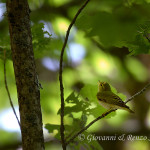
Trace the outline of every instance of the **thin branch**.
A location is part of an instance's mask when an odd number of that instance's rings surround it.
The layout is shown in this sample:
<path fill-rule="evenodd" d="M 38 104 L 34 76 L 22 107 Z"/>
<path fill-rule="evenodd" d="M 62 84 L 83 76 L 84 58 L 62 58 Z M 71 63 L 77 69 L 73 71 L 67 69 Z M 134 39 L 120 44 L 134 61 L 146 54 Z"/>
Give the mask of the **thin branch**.
<path fill-rule="evenodd" d="M 72 142 L 73 142 L 73 141 L 75 138 L 86 130 L 93 124 L 99 120 L 103 118 L 112 112 L 116 111 L 118 109 L 113 109 L 115 110 L 111 110 L 107 111 L 100 116 L 95 119 L 82 129 L 78 132 L 70 139 L 66 142 L 66 146 L 67 145 Z M 150 87 L 150 83 L 146 85 L 142 90 L 138 92 L 130 98 L 129 99 L 125 101 L 125 104 L 132 100 L 136 97 L 143 93 L 145 91 Z"/>
<path fill-rule="evenodd" d="M 64 135 L 64 129 L 65 131 L 64 124 L 64 104 L 65 106 L 64 101 L 64 91 L 63 82 L 62 75 L 63 65 L 62 67 L 63 63 L 63 58 L 64 52 L 68 39 L 70 32 L 71 29 L 75 22 L 77 18 L 81 12 L 83 10 L 90 0 L 87 0 L 83 5 L 78 11 L 72 21 L 68 28 L 65 39 L 61 52 L 60 59 L 60 67 L 59 74 L 60 88 L 61 104 L 61 126 L 60 128 L 61 138 L 63 150 L 66 150 L 66 145 Z"/>
<path fill-rule="evenodd" d="M 146 34 L 145 37 L 148 41 L 150 44 L 150 40 L 148 36 Z"/>
<path fill-rule="evenodd" d="M 13 104 L 10 94 L 7 83 L 6 72 L 6 52 L 4 49 L 4 76 L 5 86 L 9 99 L 10 104 L 12 108 L 14 114 L 16 118 L 20 128 L 21 130 L 21 126 L 18 118 Z"/>
<path fill-rule="evenodd" d="M 125 101 L 125 104 L 130 101 L 134 99 L 136 97 L 140 95 L 150 87 L 150 83 L 148 83 L 142 90 L 138 92 L 130 98 L 129 99 Z"/>
<path fill-rule="evenodd" d="M 107 111 L 100 116 L 95 119 L 92 121 L 86 126 L 74 135 L 71 139 L 66 142 L 66 146 L 67 145 L 72 142 L 73 142 L 74 139 L 79 135 L 86 130 L 93 124 L 99 120 L 103 118 L 112 112 L 116 110 L 117 109 L 113 110 Z"/>

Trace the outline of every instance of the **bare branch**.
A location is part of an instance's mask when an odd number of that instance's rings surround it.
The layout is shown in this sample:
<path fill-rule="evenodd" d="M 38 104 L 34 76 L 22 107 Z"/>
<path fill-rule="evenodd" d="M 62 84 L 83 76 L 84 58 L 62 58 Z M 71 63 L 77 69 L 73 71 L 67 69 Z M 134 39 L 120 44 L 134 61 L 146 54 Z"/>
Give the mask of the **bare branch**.
<path fill-rule="evenodd" d="M 93 124 L 99 120 L 103 118 L 112 112 L 116 110 L 118 109 L 107 111 L 100 116 L 95 119 L 92 121 L 86 126 L 78 132 L 70 139 L 66 142 L 66 146 L 67 145 L 72 142 L 73 142 L 74 139 L 79 135 L 86 130 Z"/>
<path fill-rule="evenodd" d="M 66 142 L 66 146 L 67 145 L 72 142 L 73 142 L 73 141 L 75 138 L 86 130 L 93 124 L 99 120 L 103 118 L 112 112 L 116 111 L 117 109 L 113 110 L 110 110 L 105 112 L 100 116 L 95 119 L 82 129 L 78 132 L 71 138 Z M 150 87 L 150 83 L 146 85 L 142 90 L 138 92 L 130 98 L 129 99 L 125 101 L 125 104 L 132 100 L 136 97 L 143 93 L 145 91 Z"/>
<path fill-rule="evenodd" d="M 10 94 L 7 83 L 6 72 L 6 52 L 4 49 L 4 76 L 5 86 L 9 99 L 10 104 L 12 108 L 14 114 L 16 118 L 20 128 L 21 130 L 21 126 L 18 118 L 13 104 Z"/>
<path fill-rule="evenodd" d="M 150 83 L 148 83 L 142 90 L 138 92 L 130 98 L 124 102 L 126 103 L 132 100 L 136 97 L 140 95 L 150 87 Z"/>
<path fill-rule="evenodd" d="M 81 12 L 83 10 L 90 0 L 87 0 L 81 7 L 76 14 L 68 28 L 65 39 L 61 52 L 60 59 L 60 65 L 59 76 L 60 86 L 60 90 L 61 94 L 60 92 L 61 100 L 61 126 L 60 128 L 61 138 L 63 150 L 66 150 L 66 145 L 64 135 L 64 129 L 65 131 L 64 124 L 64 104 L 65 106 L 64 101 L 64 91 L 63 82 L 62 75 L 63 65 L 62 67 L 63 62 L 63 58 L 64 52 L 68 39 L 70 32 L 71 29 L 75 22 L 77 18 Z"/>

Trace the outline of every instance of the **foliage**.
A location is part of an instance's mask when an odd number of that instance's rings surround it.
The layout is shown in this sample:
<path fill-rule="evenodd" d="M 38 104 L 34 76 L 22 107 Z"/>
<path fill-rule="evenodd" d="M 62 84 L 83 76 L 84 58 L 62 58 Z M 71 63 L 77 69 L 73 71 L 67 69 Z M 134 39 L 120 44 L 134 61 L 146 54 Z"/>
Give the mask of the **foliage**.
<path fill-rule="evenodd" d="M 71 118 L 71 124 L 67 125 L 65 123 L 65 131 L 66 139 L 69 139 L 70 136 L 72 136 L 79 131 L 85 127 L 88 122 L 89 115 L 90 116 L 97 117 L 101 115 L 101 114 L 105 112 L 105 109 L 101 106 L 99 105 L 97 100 L 96 97 L 97 90 L 97 86 L 88 84 L 84 86 L 79 93 L 76 93 L 74 90 L 65 100 L 65 105 L 66 103 L 64 115 L 67 117 Z M 60 130 L 60 125 L 55 125 L 47 123 L 45 127 L 49 132 L 49 133 L 53 133 L 55 129 L 56 131 L 57 129 L 57 134 L 54 136 L 59 139 L 60 137 L 59 128 Z M 88 146 L 90 150 L 93 146 L 97 146 L 99 144 L 95 141 L 92 141 L 91 143 L 87 145 L 87 144 L 85 145 L 88 141 L 88 139 L 85 139 L 83 143 L 82 141 L 78 146 L 79 148 L 81 143 L 83 144 L 82 146 L 84 147 Z M 119 96 L 124 100 L 125 100 L 125 96 L 123 94 L 119 93 L 117 93 L 117 90 L 113 87 L 111 86 L 112 91 Z M 105 118 L 109 118 L 115 116 L 115 113 L 112 113 Z M 88 136 L 88 132 L 84 132 L 84 136 L 86 137 Z M 59 116 L 60 114 L 60 108 L 58 111 Z M 80 141 L 76 139 L 79 143 Z"/>
<path fill-rule="evenodd" d="M 47 45 L 49 44 L 51 35 L 50 36 L 49 32 L 43 30 L 44 28 L 44 24 L 42 23 L 38 23 L 40 24 L 34 24 L 32 27 L 32 39 L 33 37 L 32 41 L 33 45 L 35 51 L 40 50 L 46 48 Z M 45 36 L 47 35 L 48 37 Z"/>
<path fill-rule="evenodd" d="M 32 42 L 33 46 L 34 54 L 36 58 L 41 58 L 45 56 L 51 55 L 51 57 L 57 56 L 58 57 L 55 53 L 56 50 L 60 49 L 60 46 L 62 43 L 59 38 L 55 39 L 50 37 L 52 36 L 49 32 L 44 30 L 44 23 L 35 23 L 37 24 L 33 24 L 31 28 L 32 34 Z M 8 59 L 11 59 L 10 42 L 9 36 L 8 35 L 4 36 L 5 37 L 0 36 L 0 59 L 3 59 L 3 51 L 5 48 L 6 52 L 6 55 Z"/>
<path fill-rule="evenodd" d="M 76 24 L 78 28 L 85 31 L 86 35 L 86 37 L 98 37 L 99 40 L 101 44 L 108 48 L 113 46 L 120 47 L 128 47 L 130 51 L 132 54 L 149 53 L 150 51 L 150 45 L 149 41 L 145 38 L 145 35 L 149 35 L 149 29 L 150 23 L 147 16 L 150 12 L 148 11 L 150 4 L 146 4 L 144 3 L 138 6 L 142 9 L 146 9 L 145 10 L 148 14 L 147 13 L 144 17 L 143 15 L 139 9 L 133 5 L 130 5 L 135 2 L 131 2 L 127 7 L 126 3 L 121 2 L 117 1 L 112 3 L 116 5 L 112 5 L 111 3 L 108 3 L 113 1 L 111 1 L 103 2 L 105 1 L 98 2 L 97 0 L 97 3 L 93 2 L 93 5 L 100 5 L 102 6 L 98 9 L 91 10 L 87 8 L 83 14 L 81 15 Z M 139 30 L 138 26 L 141 25 L 139 26 L 143 25 L 143 29 L 142 29 L 144 33 L 140 34 L 139 35 Z"/>
<path fill-rule="evenodd" d="M 122 89 L 131 93 L 136 92 L 135 88 L 140 86 L 131 87 L 136 80 L 139 83 L 146 82 L 149 75 L 147 69 L 135 55 L 150 53 L 150 23 L 149 19 L 150 13 L 150 0 L 91 0 L 85 9 L 80 15 L 69 37 L 68 44 L 64 54 L 63 75 L 63 79 L 65 91 L 65 95 L 69 95 L 65 100 L 65 116 L 64 120 L 65 124 L 65 135 L 67 140 L 90 122 L 91 118 L 95 118 L 102 114 L 106 110 L 101 106 L 99 105 L 96 98 L 97 88 L 96 82 L 100 79 L 117 84 L 118 86 L 127 84 L 127 86 Z M 82 1 L 67 0 L 63 1 L 59 0 L 42 0 L 38 1 L 34 0 L 29 0 L 31 12 L 31 26 L 34 54 L 39 60 L 46 56 L 55 59 L 59 59 L 60 54 L 68 24 L 71 20 L 82 2 Z M 59 91 L 57 79 L 57 71 L 48 70 L 43 67 L 36 65 L 39 70 L 39 78 L 44 88 L 41 92 L 41 101 L 43 112 L 43 118 L 45 124 L 45 128 L 59 140 L 60 140 L 60 127 L 59 120 L 60 110 Z M 4 25 L 0 34 L 0 59 L 3 59 L 3 50 L 6 50 L 6 57 L 11 60 L 11 53 L 7 22 L 6 23 L 7 17 L 5 17 L 0 23 L 0 29 L 4 23 Z M 83 46 L 85 50 L 85 58 L 74 65 L 69 54 L 70 42 L 79 44 Z M 82 148 L 85 149 L 101 149 L 100 145 L 97 141 L 93 141 L 89 144 L 87 140 L 79 141 L 76 137 L 75 142 L 79 144 L 71 143 L 70 147 L 76 149 Z M 13 99 L 15 99 L 15 105 L 17 102 L 15 86 L 15 81 L 11 81 L 14 76 L 13 73 L 12 61 L 11 66 L 7 68 L 8 72 L 8 81 L 10 88 Z M 0 84 L 1 91 L 0 92 L 2 102 L 1 103 L 0 108 L 9 107 L 9 106 L 5 92 L 3 76 L 1 76 L 0 80 L 2 84 Z M 78 87 L 77 83 L 85 83 L 85 86 L 78 92 L 74 91 L 71 87 Z M 111 87 L 112 91 L 125 101 L 126 96 L 120 93 L 112 86 Z M 109 118 L 105 122 L 116 116 L 116 113 L 112 113 L 105 118 Z M 120 119 L 122 123 L 127 118 L 126 116 Z M 48 23 L 50 31 L 45 27 Z M 129 52 L 124 54 L 125 48 L 129 51 Z M 3 61 L 0 61 L 1 69 L 3 65 Z M 86 136 L 90 133 L 89 132 L 82 133 Z M 111 49 L 117 49 L 117 52 L 111 51 Z M 95 130 L 100 129 L 101 123 Z M 95 43 L 91 40 L 95 39 Z M 0 2 L 5 2 L 4 0 Z M 130 53 L 127 58 L 128 53 Z M 142 101 L 143 103 L 147 101 Z"/>

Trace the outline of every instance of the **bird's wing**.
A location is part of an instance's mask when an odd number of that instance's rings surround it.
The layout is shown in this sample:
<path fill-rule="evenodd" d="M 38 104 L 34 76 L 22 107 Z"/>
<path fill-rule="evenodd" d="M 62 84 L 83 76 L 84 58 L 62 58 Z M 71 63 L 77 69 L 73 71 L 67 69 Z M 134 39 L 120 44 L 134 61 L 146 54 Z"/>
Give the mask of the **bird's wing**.
<path fill-rule="evenodd" d="M 98 92 L 97 94 L 97 98 L 98 100 L 109 104 L 118 105 L 123 107 L 130 108 L 126 105 L 125 104 L 120 97 L 115 94 L 114 93 L 109 91 L 110 92 L 104 91 L 102 92 Z"/>

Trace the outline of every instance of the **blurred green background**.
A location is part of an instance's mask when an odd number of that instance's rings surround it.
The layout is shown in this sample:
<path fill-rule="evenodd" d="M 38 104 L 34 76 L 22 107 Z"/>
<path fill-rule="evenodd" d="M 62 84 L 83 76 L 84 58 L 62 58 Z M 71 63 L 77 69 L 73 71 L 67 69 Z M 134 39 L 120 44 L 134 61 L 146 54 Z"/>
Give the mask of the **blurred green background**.
<path fill-rule="evenodd" d="M 64 56 L 63 73 L 64 93 L 65 99 L 73 91 L 79 92 L 82 87 L 86 85 L 92 85 L 97 88 L 97 80 L 109 82 L 112 86 L 116 88 L 118 92 L 124 94 L 128 98 L 135 94 L 145 86 L 150 81 L 150 44 L 148 40 L 150 34 L 149 30 L 150 26 L 150 0 L 94 0 L 89 3 L 85 9 L 80 15 L 72 29 L 70 34 Z M 31 21 L 33 40 L 33 46 L 36 60 L 36 64 L 40 82 L 43 88 L 41 91 L 41 102 L 43 118 L 43 124 L 60 124 L 60 117 L 57 113 L 60 107 L 60 94 L 58 77 L 60 52 L 62 47 L 67 29 L 72 19 L 84 1 L 78 0 L 28 0 L 31 11 Z M 9 34 L 7 18 L 5 14 L 6 9 L 4 0 L 0 0 L 0 68 L 1 72 L 0 79 L 0 150 L 10 150 L 21 149 L 21 137 L 18 125 L 10 106 L 4 83 L 3 62 L 3 50 L 7 49 L 7 62 L 6 66 L 7 74 L 7 80 L 12 99 L 17 112 L 19 114 L 18 109 L 17 94 L 15 82 L 13 66 L 11 58 Z M 109 118 L 100 120 L 90 127 L 87 134 L 93 133 L 94 136 L 111 136 L 116 135 L 117 137 L 122 135 L 145 136 L 150 139 L 150 89 L 127 104 L 135 111 L 134 115 L 122 110 L 117 110 L 116 114 Z M 146 140 L 127 140 L 127 137 L 125 141 L 115 140 L 116 141 L 101 140 L 97 140 L 103 150 L 108 150 L 112 149 L 121 150 L 150 150 L 150 141 Z M 45 144 L 46 149 L 54 149 L 61 150 L 60 142 L 54 136 L 57 132 L 55 129 L 50 135 L 44 128 Z M 87 149 L 89 143 L 85 143 L 78 140 L 78 147 L 69 146 L 68 149 Z M 89 115 L 86 122 L 90 122 L 94 119 L 93 115 Z M 65 115 L 65 120 L 66 124 L 70 124 L 70 119 Z M 100 114 L 106 110 L 101 106 Z M 71 113 L 78 118 L 79 113 Z"/>

